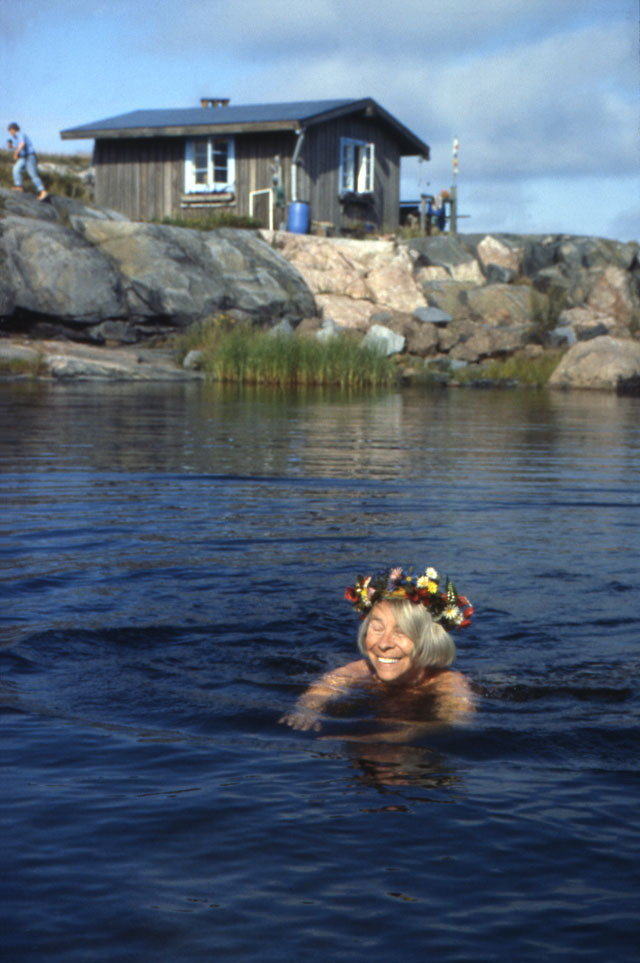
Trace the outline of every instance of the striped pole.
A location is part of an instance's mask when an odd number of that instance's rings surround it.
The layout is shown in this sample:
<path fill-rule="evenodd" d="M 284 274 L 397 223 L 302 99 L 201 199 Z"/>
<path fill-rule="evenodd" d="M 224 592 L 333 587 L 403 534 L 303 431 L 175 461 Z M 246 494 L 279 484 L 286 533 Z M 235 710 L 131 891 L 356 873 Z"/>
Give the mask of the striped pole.
<path fill-rule="evenodd" d="M 451 208 L 449 230 L 450 228 L 450 234 L 455 235 L 457 232 L 457 195 L 456 178 L 458 171 L 458 161 L 459 143 L 458 139 L 454 137 L 453 142 L 453 181 L 451 189 L 451 200 L 450 204 Z"/>

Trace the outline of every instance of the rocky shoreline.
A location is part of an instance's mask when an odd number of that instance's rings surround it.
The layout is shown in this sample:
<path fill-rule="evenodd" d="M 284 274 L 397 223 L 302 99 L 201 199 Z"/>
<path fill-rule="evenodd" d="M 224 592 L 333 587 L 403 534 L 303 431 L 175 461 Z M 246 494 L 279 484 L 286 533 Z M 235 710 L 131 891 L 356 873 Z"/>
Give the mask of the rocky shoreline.
<path fill-rule="evenodd" d="M 170 350 L 148 347 L 155 342 L 168 343 L 194 322 L 221 315 L 322 340 L 351 329 L 396 359 L 406 380 L 431 372 L 452 383 L 460 370 L 481 377 L 484 363 L 518 356 L 531 363 L 551 349 L 566 351 L 549 384 L 635 392 L 640 381 L 640 245 L 587 237 L 510 235 L 468 235 L 360 240 L 230 229 L 202 232 L 186 228 L 129 222 L 118 214 L 57 197 L 45 204 L 28 195 L 0 189 L 0 368 L 6 378 L 26 373 L 63 380 L 94 378 L 105 380 L 196 380 L 200 372 L 180 366 Z"/>
<path fill-rule="evenodd" d="M 110 347 L 65 341 L 20 337 L 0 338 L 0 380 L 18 381 L 36 379 L 53 379 L 60 382 L 96 381 L 111 382 L 173 382 L 201 381 L 203 377 L 200 371 L 178 365 L 174 352 L 165 348 L 141 347 Z"/>

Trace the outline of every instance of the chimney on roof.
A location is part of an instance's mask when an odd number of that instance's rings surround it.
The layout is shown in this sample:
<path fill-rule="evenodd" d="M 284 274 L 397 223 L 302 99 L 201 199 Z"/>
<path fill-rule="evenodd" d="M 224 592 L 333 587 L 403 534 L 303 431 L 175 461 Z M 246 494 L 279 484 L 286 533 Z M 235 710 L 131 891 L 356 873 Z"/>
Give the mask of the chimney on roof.
<path fill-rule="evenodd" d="M 229 105 L 230 99 L 228 98 L 208 98 L 204 97 L 206 98 L 201 98 L 201 106 L 204 108 L 214 108 L 225 107 Z"/>

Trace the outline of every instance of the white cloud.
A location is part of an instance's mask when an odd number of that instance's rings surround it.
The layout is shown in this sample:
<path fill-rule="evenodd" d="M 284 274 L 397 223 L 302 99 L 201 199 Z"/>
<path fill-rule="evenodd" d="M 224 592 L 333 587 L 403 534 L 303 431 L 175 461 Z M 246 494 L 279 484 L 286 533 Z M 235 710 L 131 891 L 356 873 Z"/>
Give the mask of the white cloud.
<path fill-rule="evenodd" d="M 567 183 L 585 186 L 594 179 L 611 186 L 637 172 L 640 155 L 637 108 L 639 86 L 637 0 L 383 0 L 321 0 L 305 5 L 283 0 L 93 0 L 23 0 L 19 6 L 0 3 L 0 51 L 5 69 L 0 80 L 0 95 L 11 118 L 19 118 L 42 149 L 89 148 L 89 142 L 61 143 L 56 132 L 65 127 L 143 107 L 196 105 L 200 96 L 230 96 L 233 103 L 371 95 L 432 147 L 432 161 L 421 168 L 412 159 L 403 163 L 404 196 L 426 188 L 427 180 L 435 191 L 451 183 L 451 138 L 460 137 L 460 191 L 476 217 L 530 217 L 546 224 L 548 191 L 540 191 L 539 184 L 562 183 L 556 197 L 576 196 Z M 610 204 L 598 207 L 599 224 L 630 224 L 622 192 L 612 187 Z M 31 65 L 26 83 L 21 67 L 26 61 Z"/>
<path fill-rule="evenodd" d="M 545 175 L 630 173 L 638 169 L 637 111 L 628 69 L 630 40 L 623 24 L 613 24 L 607 27 L 582 29 L 508 47 L 495 55 L 477 55 L 436 67 L 413 50 L 401 60 L 388 55 L 382 71 L 378 58 L 365 51 L 355 63 L 338 51 L 327 57 L 311 56 L 301 62 L 293 55 L 268 66 L 257 79 L 263 100 L 281 99 L 285 91 L 298 100 L 323 96 L 373 96 L 431 145 L 434 167 L 450 169 L 450 147 L 453 136 L 458 136 L 462 146 L 460 163 L 467 174 L 478 177 L 496 176 L 502 180 Z M 253 76 L 238 84 L 240 100 L 250 99 L 257 78 Z"/>
<path fill-rule="evenodd" d="M 525 36 L 531 39 L 548 35 L 551 23 L 554 30 L 561 31 L 568 25 L 589 22 L 608 23 L 615 16 L 634 10 L 634 0 L 502 0 L 402 0 L 317 0 L 312 4 L 294 4 L 286 0 L 184 0 L 179 4 L 174 0 L 159 0 L 147 25 L 152 43 L 189 50 L 231 45 L 240 56 L 249 53 L 260 58 L 288 59 L 293 52 L 322 56 L 334 51 L 351 52 L 355 61 L 364 52 L 386 55 L 419 48 L 428 59 L 440 61 L 479 47 L 491 51 L 518 42 Z"/>

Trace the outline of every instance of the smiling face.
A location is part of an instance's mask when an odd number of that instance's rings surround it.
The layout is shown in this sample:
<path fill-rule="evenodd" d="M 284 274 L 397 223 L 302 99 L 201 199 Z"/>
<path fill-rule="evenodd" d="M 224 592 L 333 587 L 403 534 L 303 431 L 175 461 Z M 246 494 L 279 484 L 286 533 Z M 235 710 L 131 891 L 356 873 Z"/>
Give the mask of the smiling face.
<path fill-rule="evenodd" d="M 397 625 L 393 604 L 383 601 L 376 604 L 371 613 L 364 642 L 364 650 L 374 672 L 381 681 L 391 683 L 413 684 L 419 682 L 424 674 L 424 669 L 413 661 L 414 643 Z"/>

